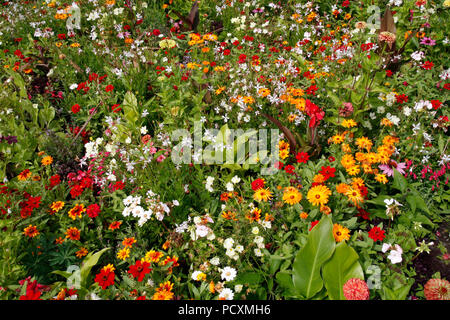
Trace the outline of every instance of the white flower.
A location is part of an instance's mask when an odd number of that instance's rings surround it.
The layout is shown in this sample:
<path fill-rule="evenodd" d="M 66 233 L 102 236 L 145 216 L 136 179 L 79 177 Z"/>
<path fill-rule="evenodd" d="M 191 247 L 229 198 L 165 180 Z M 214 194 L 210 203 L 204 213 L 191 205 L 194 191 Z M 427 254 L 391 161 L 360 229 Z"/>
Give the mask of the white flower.
<path fill-rule="evenodd" d="M 211 230 L 210 228 L 204 225 L 197 225 L 196 232 L 196 233 L 198 237 L 206 237 Z"/>
<path fill-rule="evenodd" d="M 239 244 L 238 246 L 237 244 L 235 248 L 236 252 L 241 253 L 243 252 L 244 248 L 243 246 Z"/>
<path fill-rule="evenodd" d="M 74 84 L 76 83 L 72 84 L 69 88 L 71 90 L 73 90 L 77 88 L 78 86 L 78 84 Z"/>
<path fill-rule="evenodd" d="M 141 206 L 137 206 L 132 209 L 132 215 L 135 217 L 141 217 L 143 215 L 144 211 L 144 210 Z"/>
<path fill-rule="evenodd" d="M 230 257 L 231 258 L 233 258 L 236 254 L 235 249 L 231 248 L 228 248 L 226 251 L 226 255 Z"/>
<path fill-rule="evenodd" d="M 144 126 L 140 128 L 140 130 L 141 134 L 145 135 L 148 131 L 146 127 L 147 126 Z"/>
<path fill-rule="evenodd" d="M 212 258 L 210 261 L 211 264 L 215 266 L 219 265 L 220 264 L 220 260 L 219 257 L 215 256 L 217 257 Z"/>
<path fill-rule="evenodd" d="M 227 281 L 233 281 L 235 278 L 237 273 L 235 269 L 228 266 L 226 266 L 226 267 L 222 269 L 221 274 L 221 279 Z"/>
<path fill-rule="evenodd" d="M 402 260 L 402 252 L 403 254 L 402 248 L 398 245 L 396 243 L 395 248 L 396 249 L 391 250 L 389 256 L 388 254 L 388 259 L 390 260 L 392 264 L 400 263 Z"/>
<path fill-rule="evenodd" d="M 261 253 L 261 249 L 257 248 L 255 248 L 254 251 L 255 255 L 259 257 L 263 256 L 262 251 Z"/>
<path fill-rule="evenodd" d="M 234 294 L 232 290 L 228 288 L 223 288 L 220 294 L 219 293 L 219 298 L 222 299 L 229 300 L 233 300 L 234 296 Z"/>
<path fill-rule="evenodd" d="M 226 190 L 230 192 L 234 191 L 234 187 L 233 183 L 230 182 L 226 184 Z"/>
<path fill-rule="evenodd" d="M 179 201 L 177 200 L 173 200 L 172 203 L 174 206 L 179 206 Z"/>
<path fill-rule="evenodd" d="M 257 244 L 260 244 L 264 242 L 264 238 L 260 236 L 258 236 L 254 238 L 254 242 Z"/>
<path fill-rule="evenodd" d="M 238 293 L 242 291 L 243 287 L 243 285 L 239 284 L 237 285 L 235 285 L 234 289 L 236 293 Z"/>
<path fill-rule="evenodd" d="M 233 246 L 235 242 L 234 241 L 232 238 L 227 238 L 226 240 L 225 238 L 223 245 L 225 249 L 231 249 Z"/>
<path fill-rule="evenodd" d="M 383 243 L 382 250 L 383 253 L 387 252 L 391 247 L 392 245 L 389 243 Z"/>
<path fill-rule="evenodd" d="M 235 184 L 239 183 L 241 180 L 238 176 L 234 176 L 231 180 L 232 183 Z"/>
<path fill-rule="evenodd" d="M 253 227 L 251 232 L 253 232 L 251 233 L 255 235 L 259 234 L 259 228 L 257 227 Z"/>
<path fill-rule="evenodd" d="M 194 271 L 191 276 L 192 280 L 197 281 L 198 281 L 202 278 L 199 277 L 204 273 L 200 271 Z"/>
<path fill-rule="evenodd" d="M 410 116 L 412 112 L 412 109 L 408 107 L 405 107 L 403 110 L 404 115 L 406 116 Z"/>

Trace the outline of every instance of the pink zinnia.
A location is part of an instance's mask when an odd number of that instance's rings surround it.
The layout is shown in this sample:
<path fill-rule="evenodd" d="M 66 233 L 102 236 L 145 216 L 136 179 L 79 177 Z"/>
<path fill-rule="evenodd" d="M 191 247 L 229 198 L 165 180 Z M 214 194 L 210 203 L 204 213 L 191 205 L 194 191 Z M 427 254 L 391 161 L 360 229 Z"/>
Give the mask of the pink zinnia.
<path fill-rule="evenodd" d="M 394 169 L 395 169 L 400 172 L 398 173 L 405 174 L 404 168 L 405 170 L 406 166 L 406 163 L 398 163 L 392 160 L 389 160 L 391 161 L 387 164 L 385 164 L 379 165 L 379 170 L 380 168 L 383 172 L 385 174 L 390 177 L 394 175 Z"/>
<path fill-rule="evenodd" d="M 424 289 L 424 293 L 427 300 L 450 300 L 450 282 L 444 279 L 431 279 L 425 284 Z"/>
<path fill-rule="evenodd" d="M 351 278 L 345 283 L 343 287 L 343 291 L 344 295 L 347 300 L 369 300 L 369 289 L 365 281 L 362 280 L 357 278 Z"/>

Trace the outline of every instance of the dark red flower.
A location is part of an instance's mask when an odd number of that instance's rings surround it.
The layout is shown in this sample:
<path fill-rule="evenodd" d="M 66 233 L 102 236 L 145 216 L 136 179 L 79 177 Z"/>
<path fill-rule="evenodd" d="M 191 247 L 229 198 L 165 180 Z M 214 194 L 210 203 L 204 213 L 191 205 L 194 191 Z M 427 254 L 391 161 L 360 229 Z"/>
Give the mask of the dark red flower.
<path fill-rule="evenodd" d="M 289 174 L 293 174 L 295 169 L 295 167 L 291 165 L 287 165 L 286 167 L 285 165 L 285 172 Z"/>
<path fill-rule="evenodd" d="M 402 104 L 408 102 L 408 98 L 409 100 L 408 96 L 404 95 L 406 94 L 402 94 L 400 95 L 396 95 L 396 97 L 397 103 Z"/>

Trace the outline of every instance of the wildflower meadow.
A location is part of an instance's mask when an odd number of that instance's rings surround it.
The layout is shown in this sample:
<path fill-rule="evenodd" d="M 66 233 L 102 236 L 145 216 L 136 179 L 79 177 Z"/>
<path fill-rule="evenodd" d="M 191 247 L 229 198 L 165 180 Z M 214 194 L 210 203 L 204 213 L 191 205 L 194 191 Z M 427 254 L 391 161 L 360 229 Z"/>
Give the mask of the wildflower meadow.
<path fill-rule="evenodd" d="M 322 1 L 278 0 L 1 0 L 0 25 L 0 300 L 450 300 L 450 219 L 450 138 L 449 121 L 450 59 L 450 0 L 326 0 Z"/>

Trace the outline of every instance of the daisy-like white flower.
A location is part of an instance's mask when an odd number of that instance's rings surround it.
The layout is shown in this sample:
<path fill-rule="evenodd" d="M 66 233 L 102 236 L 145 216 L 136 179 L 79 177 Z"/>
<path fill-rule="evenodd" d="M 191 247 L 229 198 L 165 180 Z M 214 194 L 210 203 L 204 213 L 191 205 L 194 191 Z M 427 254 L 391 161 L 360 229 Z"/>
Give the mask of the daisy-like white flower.
<path fill-rule="evenodd" d="M 236 269 L 232 268 L 228 266 L 225 266 L 221 271 L 221 279 L 227 281 L 233 281 L 236 277 L 237 274 Z"/>

